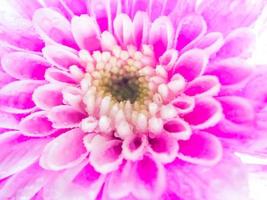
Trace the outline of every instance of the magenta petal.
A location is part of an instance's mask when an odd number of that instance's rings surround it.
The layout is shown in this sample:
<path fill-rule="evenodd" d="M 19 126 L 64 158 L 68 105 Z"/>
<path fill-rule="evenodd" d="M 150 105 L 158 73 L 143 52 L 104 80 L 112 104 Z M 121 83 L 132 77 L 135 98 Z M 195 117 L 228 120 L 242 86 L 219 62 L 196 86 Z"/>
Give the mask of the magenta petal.
<path fill-rule="evenodd" d="M 33 54 L 21 52 L 14 52 L 8 54 L 3 57 L 1 61 L 3 68 L 8 74 L 17 79 L 36 79 L 40 80 L 44 79 L 45 70 L 49 67 L 49 65 L 46 61 L 45 59 L 40 56 Z"/>
<path fill-rule="evenodd" d="M 21 81 L 16 81 L 9 84 L 0 89 L 0 109 L 10 113 L 26 113 L 30 112 L 35 108 L 35 104 L 32 100 L 32 95 L 35 89 L 39 86 L 43 84 L 44 83 L 40 81 L 26 80 L 28 81 L 25 80 Z"/>
<path fill-rule="evenodd" d="M 68 168 L 72 167 L 83 161 L 87 155 L 87 152 L 85 148 L 82 144 L 83 140 L 83 137 L 86 135 L 79 129 L 72 129 L 72 130 L 62 134 L 56 138 L 46 145 L 40 159 L 40 164 L 43 168 L 51 170 L 59 170 Z"/>
<path fill-rule="evenodd" d="M 219 102 L 212 98 L 204 97 L 206 98 L 200 99 L 196 99 L 195 106 L 192 112 L 189 113 L 184 115 L 183 118 L 186 121 L 191 125 L 191 127 L 198 129 L 202 129 L 210 127 L 215 125 L 221 120 L 222 116 L 222 108 Z"/>
<path fill-rule="evenodd" d="M 91 0 L 89 3 L 90 12 L 91 16 L 94 16 L 100 29 L 101 29 L 101 32 L 108 30 L 112 30 L 111 27 L 111 17 L 108 13 L 107 9 L 106 8 L 106 1 L 102 0 Z"/>
<path fill-rule="evenodd" d="M 252 103 L 248 100 L 242 97 L 234 96 L 227 96 L 223 97 L 219 97 L 218 99 L 220 102 L 222 106 L 225 118 L 233 122 L 238 124 L 241 123 L 246 123 L 251 122 L 253 121 L 255 117 L 255 112 Z"/>
<path fill-rule="evenodd" d="M 47 142 L 47 139 L 31 139 L 27 137 L 23 136 L 17 132 L 7 132 L 0 135 L 0 146 L 1 150 L 0 155 L 1 160 L 0 167 L 0 178 L 2 179 L 11 175 L 17 173 L 31 165 L 35 162 L 36 162 L 39 157 L 40 156 L 44 146 Z"/>
<path fill-rule="evenodd" d="M 173 26 L 169 18 L 163 16 L 158 18 L 152 23 L 149 34 L 149 43 L 153 46 L 156 57 L 159 58 L 166 50 L 171 48 L 173 46 L 174 30 Z"/>
<path fill-rule="evenodd" d="M 220 161 L 222 157 L 222 146 L 220 141 L 214 136 L 206 132 L 194 132 L 189 140 L 185 141 L 178 141 L 179 145 L 178 158 L 191 163 L 205 165 L 214 165 Z"/>
<path fill-rule="evenodd" d="M 8 113 L 1 111 L 0 114 L 0 128 L 12 129 L 16 129 L 18 128 L 18 124 L 20 119 L 18 116 Z"/>
<path fill-rule="evenodd" d="M 190 137 L 191 133 L 191 129 L 189 124 L 184 121 L 183 119 L 177 118 L 175 119 L 171 119 L 164 122 L 163 128 L 165 132 L 165 133 L 162 134 L 168 133 L 168 135 L 177 139 L 186 140 Z"/>
<path fill-rule="evenodd" d="M 207 30 L 207 26 L 205 21 L 202 16 L 198 15 L 191 15 L 183 18 L 178 26 L 177 32 L 176 35 L 177 39 L 176 40 L 176 49 L 179 51 L 186 47 L 189 48 L 189 46 L 201 38 L 205 34 Z"/>
<path fill-rule="evenodd" d="M 149 3 L 151 2 L 144 0 L 134 0 L 131 6 L 131 12 L 129 13 L 132 17 L 134 16 L 139 12 L 147 13 L 147 12 L 149 8 Z"/>
<path fill-rule="evenodd" d="M 46 70 L 45 77 L 45 79 L 51 83 L 58 84 L 58 85 L 73 84 L 77 84 L 78 82 L 75 77 L 71 74 L 67 72 L 53 68 L 48 68 L 50 69 Z"/>
<path fill-rule="evenodd" d="M 200 97 L 207 96 L 215 96 L 219 93 L 220 89 L 220 83 L 217 77 L 215 76 L 209 76 L 205 75 L 207 76 L 201 76 L 192 81 L 188 83 L 184 93 L 189 96 L 196 96 Z"/>
<path fill-rule="evenodd" d="M 250 29 L 237 29 L 232 32 L 225 38 L 225 42 L 224 44 L 216 55 L 220 58 L 239 57 L 244 57 L 246 58 L 252 55 L 254 49 L 253 48 L 255 45 L 256 36 L 255 35 Z"/>
<path fill-rule="evenodd" d="M 62 46 L 56 45 L 49 45 L 42 49 L 44 56 L 48 61 L 50 63 L 53 65 L 54 65 L 60 69 L 67 70 L 68 70 L 70 66 L 75 65 L 79 66 L 80 65 L 79 61 L 79 57 L 75 54 Z"/>
<path fill-rule="evenodd" d="M 130 137 L 129 137 L 124 140 L 123 143 L 122 147 L 122 151 L 124 158 L 128 159 L 129 160 L 135 160 L 140 159 L 140 157 L 144 154 L 146 150 L 147 142 L 146 137 L 143 137 L 135 135 Z"/>
<path fill-rule="evenodd" d="M 206 66 L 208 62 L 208 58 L 204 51 L 203 51 L 199 49 L 193 49 L 188 51 L 187 51 L 183 54 L 182 54 L 178 60 L 177 65 L 178 66 L 175 66 L 173 73 L 180 73 L 186 80 L 191 81 L 197 77 L 203 74 L 205 70 Z"/>
<path fill-rule="evenodd" d="M 171 102 L 172 104 L 178 112 L 179 113 L 183 114 L 188 113 L 192 111 L 195 105 L 195 101 L 193 97 L 185 96 L 179 96 L 176 98 Z"/>
<path fill-rule="evenodd" d="M 54 130 L 52 126 L 52 122 L 49 121 L 46 115 L 46 112 L 42 111 L 38 112 L 36 112 L 32 114 L 29 115 L 20 121 L 19 128 L 23 135 L 27 136 L 36 137 L 42 137 L 47 136 L 53 133 Z"/>
<path fill-rule="evenodd" d="M 55 84 L 47 84 L 37 88 L 34 92 L 32 98 L 36 106 L 44 110 L 48 110 L 56 106 L 61 105 L 63 104 L 62 87 L 62 86 Z"/>
<path fill-rule="evenodd" d="M 56 128 L 70 128 L 79 127 L 81 120 L 86 117 L 86 115 L 80 111 L 76 109 L 71 106 L 66 105 L 63 105 L 54 107 L 49 111 L 48 116 L 49 120 L 53 122 L 53 127 Z"/>
<path fill-rule="evenodd" d="M 133 23 L 129 16 L 125 14 L 121 14 L 117 15 L 114 21 L 114 31 L 115 35 L 117 38 L 119 43 L 124 47 L 125 47 L 128 45 L 133 44 L 134 41 L 133 36 Z"/>
<path fill-rule="evenodd" d="M 98 50 L 100 47 L 100 31 L 98 26 L 95 22 L 93 18 L 88 16 L 89 15 L 83 15 L 79 17 L 76 17 L 78 16 L 72 18 L 71 25 L 72 32 L 74 36 L 75 40 L 80 48 L 83 49 L 90 51 Z"/>
<path fill-rule="evenodd" d="M 132 190 L 132 194 L 136 197 L 142 199 L 157 199 L 162 193 L 165 189 L 166 183 L 165 175 L 165 171 L 162 165 L 152 158 L 148 156 L 146 156 L 141 160 L 136 162 L 134 166 L 134 173 L 133 175 L 135 179 L 134 184 L 134 186 Z"/>
<path fill-rule="evenodd" d="M 70 22 L 63 16 L 59 13 L 54 10 L 47 8 L 42 8 L 37 10 L 34 14 L 33 18 L 33 22 L 37 31 L 42 38 L 49 43 L 52 44 L 58 43 L 64 45 L 75 48 L 77 47 L 74 41 L 72 36 Z"/>
<path fill-rule="evenodd" d="M 213 67 L 209 68 L 207 74 L 213 75 L 217 77 L 222 85 L 230 85 L 237 84 L 247 79 L 251 75 L 253 70 L 251 65 L 247 62 L 244 60 L 237 58 L 229 58 L 231 59 L 222 60 L 218 62 L 213 64 Z"/>
<path fill-rule="evenodd" d="M 15 79 L 6 73 L 1 71 L 0 72 L 0 88 L 1 88 L 11 82 L 15 81 Z"/>

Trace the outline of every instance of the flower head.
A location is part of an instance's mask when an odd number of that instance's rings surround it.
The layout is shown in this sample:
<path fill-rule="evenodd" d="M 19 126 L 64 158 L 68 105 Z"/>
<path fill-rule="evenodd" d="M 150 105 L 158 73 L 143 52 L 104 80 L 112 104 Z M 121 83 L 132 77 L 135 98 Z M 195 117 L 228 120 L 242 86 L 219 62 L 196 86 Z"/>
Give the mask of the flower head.
<path fill-rule="evenodd" d="M 263 138 L 266 105 L 265 88 L 260 86 L 266 74 L 262 68 L 253 66 L 247 61 L 253 50 L 254 33 L 248 28 L 260 14 L 265 1 L 258 1 L 252 13 L 248 2 L 230 1 L 203 1 L 199 6 L 193 1 L 157 0 L 145 1 L 141 0 L 129 1 L 110 0 L 74 1 L 48 1 L 40 2 L 32 0 L 27 2 L 13 1 L 21 16 L 21 23 L 14 27 L 5 21 L 1 22 L 4 28 L 1 34 L 1 84 L 0 94 L 1 126 L 0 145 L 3 150 L 0 154 L 0 173 L 1 183 L 0 198 L 47 199 L 188 199 L 247 199 L 246 171 L 234 153 L 235 152 L 257 153 L 252 144 Z M 237 10 L 242 6 L 242 14 Z"/>

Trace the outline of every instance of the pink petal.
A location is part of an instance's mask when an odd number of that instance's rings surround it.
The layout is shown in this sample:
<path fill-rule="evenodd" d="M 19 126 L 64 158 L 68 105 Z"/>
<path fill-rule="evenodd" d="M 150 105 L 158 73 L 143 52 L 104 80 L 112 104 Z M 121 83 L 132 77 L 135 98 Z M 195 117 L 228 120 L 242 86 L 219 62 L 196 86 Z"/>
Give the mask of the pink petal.
<path fill-rule="evenodd" d="M 125 159 L 126 158 L 128 160 L 136 160 L 141 158 L 139 157 L 142 157 L 146 150 L 147 149 L 145 149 L 147 145 L 147 141 L 145 136 L 141 137 L 141 136 L 134 135 L 127 138 L 123 141 L 122 149 L 122 153 Z"/>
<path fill-rule="evenodd" d="M 32 100 L 32 95 L 35 89 L 39 86 L 43 84 L 44 83 L 40 81 L 26 80 L 28 81 L 25 80 L 21 81 L 16 81 L 9 84 L 0 89 L 0 109 L 7 112 L 12 113 L 26 113 L 30 112 L 34 110 L 35 106 L 34 102 Z"/>
<path fill-rule="evenodd" d="M 151 19 L 153 21 L 159 17 L 160 17 L 160 13 L 161 13 L 164 7 L 163 8 L 164 4 L 163 6 L 164 3 L 160 0 L 154 0 L 150 2 L 149 3 L 149 10 L 148 12 Z"/>
<path fill-rule="evenodd" d="M 158 58 L 168 49 L 169 49 L 173 46 L 174 30 L 173 26 L 169 18 L 164 16 L 157 18 L 152 24 L 149 34 L 149 43 L 153 46 L 156 57 Z"/>
<path fill-rule="evenodd" d="M 67 70 L 68 70 L 70 66 L 75 65 L 79 66 L 80 65 L 79 61 L 79 57 L 75 54 L 62 46 L 57 45 L 49 45 L 42 49 L 43 54 L 44 56 L 50 64 L 54 65 L 60 69 Z"/>
<path fill-rule="evenodd" d="M 246 123 L 251 122 L 253 121 L 255 117 L 255 112 L 252 103 L 250 102 L 246 99 L 241 97 L 235 96 L 226 96 L 224 97 L 219 97 L 218 99 L 220 102 L 222 106 L 225 118 L 235 123 Z"/>
<path fill-rule="evenodd" d="M 118 41 L 121 45 L 121 46 L 125 47 L 128 45 L 133 44 L 134 41 L 133 36 L 133 24 L 131 20 L 128 15 L 124 14 L 121 14 L 117 15 L 114 21 L 114 31 L 116 38 L 117 36 Z"/>
<path fill-rule="evenodd" d="M 96 136 L 91 142 L 93 147 L 89 159 L 95 170 L 101 173 L 107 173 L 116 170 L 122 162 L 122 142 L 119 140 L 112 140 L 108 141 L 102 138 L 102 136 Z"/>
<path fill-rule="evenodd" d="M 194 108 L 193 111 L 183 116 L 183 119 L 188 122 L 191 126 L 192 127 L 196 129 L 202 129 L 214 126 L 215 125 L 221 120 L 222 116 L 222 108 L 219 102 L 212 98 L 204 97 L 206 98 L 200 99 L 196 99 L 196 103 Z"/>
<path fill-rule="evenodd" d="M 101 30 L 101 32 L 108 30 L 111 30 L 111 23 L 110 14 L 108 14 L 107 8 L 106 1 L 102 0 L 91 0 L 89 3 L 90 13 L 92 17 L 93 15 L 96 20 L 98 25 Z"/>
<path fill-rule="evenodd" d="M 49 120 L 53 122 L 53 127 L 56 128 L 70 128 L 79 127 L 81 120 L 86 117 L 86 115 L 80 111 L 76 109 L 71 106 L 66 105 L 63 105 L 54 107 L 49 111 L 48 116 Z"/>
<path fill-rule="evenodd" d="M 172 67 L 176 64 L 178 58 L 178 54 L 179 55 L 177 50 L 173 49 L 170 49 L 164 52 L 164 53 L 159 59 L 160 64 L 161 64 L 169 70 L 173 68 Z"/>
<path fill-rule="evenodd" d="M 17 129 L 18 127 L 18 125 L 20 118 L 19 116 L 8 113 L 1 111 L 0 114 L 0 128 L 13 129 Z"/>
<path fill-rule="evenodd" d="M 179 96 L 176 98 L 171 102 L 172 104 L 178 112 L 178 113 L 183 114 L 191 112 L 194 108 L 195 104 L 195 102 L 194 98 L 187 96 Z"/>
<path fill-rule="evenodd" d="M 33 199 L 33 198 L 52 177 L 53 177 L 51 172 L 46 171 L 42 169 L 37 165 L 36 164 L 32 166 L 21 172 L 14 175 L 10 178 L 9 178 L 0 191 L 0 198 L 3 199 L 7 199 L 18 198 L 22 197 L 26 199 Z"/>
<path fill-rule="evenodd" d="M 249 63 L 244 60 L 237 58 L 229 58 L 231 59 L 222 60 L 218 62 L 213 64 L 214 66 L 209 69 L 208 70 L 207 74 L 213 75 L 217 77 L 222 85 L 230 85 L 237 84 L 245 80 L 250 76 L 252 71 L 252 67 Z"/>
<path fill-rule="evenodd" d="M 72 18 L 71 25 L 72 32 L 74 36 L 75 40 L 80 48 L 83 49 L 85 49 L 91 51 L 98 50 L 100 47 L 100 31 L 98 26 L 95 22 L 93 18 L 88 16 L 89 15 L 83 15 L 79 17 L 76 16 Z"/>
<path fill-rule="evenodd" d="M 192 81 L 188 83 L 184 93 L 189 96 L 196 96 L 200 97 L 207 96 L 215 96 L 219 93 L 220 89 L 220 83 L 217 77 L 215 76 L 206 76 L 208 75 L 199 77 Z"/>
<path fill-rule="evenodd" d="M 208 62 L 208 58 L 204 51 L 197 49 L 193 49 L 188 51 L 187 51 L 183 54 L 182 54 L 178 60 L 177 64 L 174 69 L 173 73 L 175 74 L 178 73 L 182 75 L 186 80 L 191 81 L 197 77 L 203 74 L 205 70 L 206 66 Z"/>
<path fill-rule="evenodd" d="M 148 40 L 150 24 L 151 24 L 149 17 L 146 12 L 139 12 L 141 11 L 137 12 L 135 16 L 134 15 L 133 24 L 133 30 L 134 40 L 137 47 L 140 47 L 142 43 L 143 44 L 146 44 Z"/>
<path fill-rule="evenodd" d="M 220 161 L 222 157 L 222 146 L 219 140 L 214 136 L 206 132 L 194 132 L 189 140 L 185 141 L 178 141 L 179 145 L 178 158 L 191 163 L 205 165 L 214 165 Z"/>
<path fill-rule="evenodd" d="M 1 71 L 0 72 L 0 88 L 1 88 L 11 82 L 15 81 L 15 79 L 6 73 Z"/>
<path fill-rule="evenodd" d="M 46 70 L 45 77 L 45 79 L 51 83 L 54 83 L 59 85 L 66 84 L 77 84 L 78 82 L 75 77 L 71 74 L 67 72 L 60 70 L 52 68 L 48 68 L 50 69 Z"/>
<path fill-rule="evenodd" d="M 69 0 L 65 0 L 66 5 L 68 9 L 70 9 L 73 13 L 73 14 L 78 16 L 82 14 L 87 14 L 88 12 L 86 5 L 86 2 L 83 0 L 74 0 L 76 1 Z"/>
<path fill-rule="evenodd" d="M 188 123 L 187 124 L 184 120 L 177 118 L 176 119 L 172 119 L 168 120 L 164 123 L 163 128 L 165 131 L 165 132 L 169 134 L 169 136 L 174 137 L 177 139 L 183 139 L 187 140 L 190 137 L 191 133 L 191 129 Z"/>
<path fill-rule="evenodd" d="M 7 54 L 3 57 L 1 61 L 3 68 L 8 74 L 17 79 L 36 79 L 40 80 L 44 79 L 44 75 L 45 71 L 49 66 L 49 64 L 40 56 L 33 54 L 21 52 L 15 52 Z"/>
<path fill-rule="evenodd" d="M 25 2 L 22 2 L 18 0 L 11 0 L 9 1 L 13 8 L 17 10 L 15 11 L 18 11 L 21 15 L 25 17 L 32 18 L 33 15 L 35 11 L 39 8 L 41 8 L 41 5 L 39 1 L 37 0 L 33 0 Z"/>
<path fill-rule="evenodd" d="M 58 84 L 47 84 L 37 88 L 34 92 L 32 98 L 36 106 L 42 109 L 43 110 L 48 110 L 56 106 L 64 104 L 63 103 L 63 98 L 61 90 L 62 90 L 62 86 L 56 85 Z"/>
<path fill-rule="evenodd" d="M 256 37 L 254 33 L 249 29 L 237 29 L 232 32 L 225 38 L 225 42 L 224 44 L 216 55 L 220 58 L 238 57 L 242 57 L 246 58 L 251 56 L 253 52 L 255 44 Z"/>
<path fill-rule="evenodd" d="M 108 32 L 109 31 L 104 31 L 101 36 L 101 46 L 102 50 L 107 50 L 112 51 L 112 49 L 115 48 L 113 47 L 117 45 L 117 42 L 115 38 L 112 33 Z"/>
<path fill-rule="evenodd" d="M 179 51 L 183 49 L 183 48 L 187 48 L 198 40 L 202 37 L 203 37 L 207 30 L 207 26 L 205 21 L 202 16 L 198 15 L 190 15 L 183 18 L 178 26 L 177 32 L 176 35 L 176 49 Z"/>
<path fill-rule="evenodd" d="M 36 162 L 39 157 L 40 156 L 44 146 L 47 142 L 47 139 L 33 139 L 23 136 L 17 132 L 7 132 L 0 135 L 0 149 L 1 147 L 0 158 L 1 161 L 0 166 L 0 178 L 2 179 L 11 175 L 19 172 Z"/>
<path fill-rule="evenodd" d="M 38 112 L 36 112 L 32 114 L 29 115 L 20 121 L 19 128 L 23 135 L 27 136 L 36 137 L 42 137 L 47 136 L 53 133 L 54 130 L 52 126 L 52 122 L 49 121 L 46 115 L 46 112 L 42 111 Z"/>
<path fill-rule="evenodd" d="M 84 160 L 87 155 L 87 151 L 86 150 L 82 144 L 83 140 L 83 137 L 86 135 L 79 129 L 74 129 L 62 134 L 56 138 L 46 145 L 41 156 L 40 160 L 40 164 L 44 169 L 55 170 L 59 170 L 69 168 L 74 166 L 78 164 Z"/>
<path fill-rule="evenodd" d="M 158 199 L 159 195 L 161 195 L 164 190 L 165 190 L 166 182 L 165 175 L 165 171 L 162 165 L 160 164 L 155 160 L 148 156 L 145 156 L 142 160 L 138 161 L 134 164 L 133 174 L 134 180 L 134 186 L 132 189 L 132 194 L 139 199 Z"/>
<path fill-rule="evenodd" d="M 173 137 L 171 137 L 163 134 L 154 138 L 150 138 L 149 141 L 150 147 L 150 151 L 154 158 L 163 163 L 169 163 L 173 162 L 176 158 L 178 150 L 178 146 L 177 141 L 178 140 Z"/>
<path fill-rule="evenodd" d="M 69 21 L 63 16 L 59 13 L 51 9 L 47 8 L 42 8 L 37 10 L 34 14 L 33 18 L 33 22 L 36 30 L 43 39 L 51 44 L 53 44 L 57 43 L 71 47 L 76 48 L 77 46 L 74 41 L 73 38 L 71 31 L 71 27 Z"/>
<path fill-rule="evenodd" d="M 131 12 L 129 14 L 133 17 L 135 18 L 137 14 L 142 12 L 143 13 L 147 13 L 149 6 L 149 1 L 143 0 L 134 0 L 131 6 Z"/>

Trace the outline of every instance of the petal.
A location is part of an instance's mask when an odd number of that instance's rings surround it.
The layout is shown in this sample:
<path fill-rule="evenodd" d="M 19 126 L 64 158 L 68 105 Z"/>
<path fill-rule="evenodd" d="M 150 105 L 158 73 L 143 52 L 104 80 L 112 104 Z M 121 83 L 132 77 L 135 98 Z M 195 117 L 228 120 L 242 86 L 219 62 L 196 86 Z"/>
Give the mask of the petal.
<path fill-rule="evenodd" d="M 39 8 L 41 8 L 41 5 L 39 1 L 37 0 L 28 1 L 23 3 L 21 1 L 17 0 L 11 0 L 8 2 L 12 5 L 13 9 L 15 8 L 21 15 L 25 17 L 32 18 L 33 15 L 35 11 Z"/>
<path fill-rule="evenodd" d="M 111 21 L 110 17 L 112 17 L 108 14 L 106 1 L 102 0 L 91 0 L 89 3 L 89 7 L 91 15 L 92 17 L 93 15 L 96 20 L 97 24 L 98 24 L 100 29 L 101 29 L 101 32 L 108 30 L 112 30 L 111 27 Z"/>
<path fill-rule="evenodd" d="M 152 24 L 149 34 L 149 44 L 151 44 L 153 46 L 156 57 L 159 58 L 166 50 L 171 48 L 173 46 L 174 30 L 173 26 L 169 18 L 164 16 L 157 18 Z"/>
<path fill-rule="evenodd" d="M 79 61 L 79 57 L 75 54 L 62 46 L 57 45 L 49 45 L 42 49 L 42 51 L 44 56 L 50 64 L 54 65 L 60 69 L 65 70 L 67 70 L 71 67 L 69 66 L 75 65 L 79 66 L 80 65 Z"/>
<path fill-rule="evenodd" d="M 177 118 L 176 119 L 172 119 L 165 121 L 164 125 L 163 126 L 163 130 L 164 128 L 165 132 L 169 134 L 169 136 L 173 137 L 177 139 L 186 140 L 190 137 L 191 133 L 191 129 L 188 123 L 187 124 L 184 120 Z"/>
<path fill-rule="evenodd" d="M 71 74 L 67 72 L 60 70 L 52 68 L 48 68 L 50 69 L 46 70 L 45 77 L 46 80 L 52 83 L 59 84 L 59 85 L 66 84 L 77 84 L 78 82 L 75 77 Z"/>
<path fill-rule="evenodd" d="M 84 160 L 87 155 L 87 152 L 85 148 L 82 144 L 83 144 L 83 137 L 86 135 L 79 129 L 73 129 L 69 131 L 60 135 L 45 146 L 40 159 L 40 164 L 44 169 L 55 170 L 60 170 L 72 167 L 78 164 Z"/>
<path fill-rule="evenodd" d="M 134 41 L 133 36 L 133 24 L 131 20 L 128 15 L 124 14 L 120 14 L 118 15 L 117 15 L 114 21 L 114 33 L 118 40 L 118 41 L 121 45 L 121 46 L 125 47 L 128 45 L 133 44 Z"/>
<path fill-rule="evenodd" d="M 178 51 L 174 49 L 170 49 L 164 52 L 164 53 L 159 59 L 160 64 L 162 65 L 168 70 L 172 69 L 172 67 L 176 64 L 178 57 Z"/>
<path fill-rule="evenodd" d="M 0 179 L 2 179 L 11 175 L 19 172 L 36 162 L 39 157 L 40 156 L 44 146 L 47 142 L 47 139 L 33 139 L 23 136 L 17 132 L 7 132 L 0 135 L 0 145 L 1 149 L 0 156 L 1 163 L 0 164 Z"/>
<path fill-rule="evenodd" d="M 189 140 L 183 141 L 178 141 L 179 145 L 178 158 L 191 163 L 203 165 L 214 165 L 220 161 L 222 157 L 222 151 L 223 151 L 221 143 L 216 137 L 206 132 L 194 132 Z"/>
<path fill-rule="evenodd" d="M 202 16 L 198 15 L 190 15 L 183 18 L 178 26 L 176 34 L 176 40 L 175 38 L 176 43 L 175 46 L 178 51 L 182 50 L 184 48 L 190 48 L 191 45 L 198 40 L 202 37 L 203 37 L 207 30 L 207 26 L 205 21 Z"/>
<path fill-rule="evenodd" d="M 122 153 L 125 159 L 126 158 L 128 160 L 136 160 L 141 158 L 145 152 L 145 149 L 147 145 L 147 141 L 146 138 L 147 137 L 135 136 L 136 135 L 128 137 L 123 141 L 122 149 Z"/>
<path fill-rule="evenodd" d="M 52 126 L 52 122 L 49 121 L 46 115 L 46 112 L 42 111 L 38 112 L 36 112 L 32 114 L 29 115 L 20 121 L 19 128 L 23 135 L 27 136 L 36 137 L 42 137 L 47 136 L 53 133 L 54 130 Z"/>
<path fill-rule="evenodd" d="M 0 89 L 0 109 L 7 112 L 12 113 L 26 113 L 30 112 L 35 108 L 35 104 L 32 100 L 32 95 L 34 91 L 38 86 L 42 85 L 43 82 L 39 81 L 27 80 L 23 81 L 16 81 L 9 84 Z"/>
<path fill-rule="evenodd" d="M 204 97 L 206 98 L 200 99 L 196 99 L 196 103 L 194 108 L 193 111 L 183 116 L 183 119 L 188 122 L 191 126 L 192 127 L 196 129 L 202 129 L 214 126 L 215 125 L 219 122 L 222 117 L 222 108 L 219 102 L 212 98 Z"/>
<path fill-rule="evenodd" d="M 108 32 L 109 31 L 104 31 L 101 36 L 101 46 L 102 50 L 107 50 L 112 51 L 112 49 L 115 48 L 113 47 L 117 45 L 117 42 L 115 38 L 112 33 Z"/>
<path fill-rule="evenodd" d="M 102 138 L 102 136 L 96 136 L 91 142 L 93 147 L 89 159 L 90 163 L 94 166 L 95 170 L 101 173 L 107 173 L 116 170 L 122 162 L 122 142 L 119 140 L 110 140 L 108 141 Z"/>
<path fill-rule="evenodd" d="M 147 12 L 149 8 L 149 1 L 143 0 L 134 0 L 132 5 L 131 6 L 131 12 L 128 14 L 132 14 L 130 15 L 135 18 L 138 13 L 144 12 L 142 13 L 147 13 Z"/>
<path fill-rule="evenodd" d="M 74 36 L 75 40 L 80 48 L 83 49 L 90 51 L 98 50 L 100 47 L 100 31 L 98 26 L 95 22 L 93 18 L 88 16 L 89 15 L 82 15 L 79 17 L 76 16 L 72 18 L 71 25 L 72 32 Z"/>
<path fill-rule="evenodd" d="M 176 138 L 165 135 L 161 135 L 154 138 L 151 138 L 149 139 L 150 151 L 154 158 L 163 163 L 169 163 L 173 162 L 176 158 L 179 146 L 178 148 L 178 146 L 177 139 L 174 139 Z"/>
<path fill-rule="evenodd" d="M 215 76 L 206 76 L 208 75 L 199 77 L 192 81 L 188 83 L 184 93 L 189 96 L 196 96 L 200 97 L 207 96 L 215 96 L 219 93 L 220 89 L 220 83 L 217 77 Z"/>
<path fill-rule="evenodd" d="M 221 48 L 216 55 L 217 57 L 221 58 L 238 57 L 242 57 L 247 58 L 251 56 L 253 52 L 255 44 L 256 37 L 254 33 L 249 29 L 243 29 L 237 29 L 232 32 L 225 38 L 225 42 L 223 46 Z"/>
<path fill-rule="evenodd" d="M 199 49 L 193 49 L 188 51 L 187 51 L 183 54 L 182 54 L 178 60 L 177 64 L 174 68 L 173 72 L 174 74 L 179 73 L 183 76 L 186 80 L 191 81 L 197 77 L 204 73 L 206 66 L 208 62 L 208 58 L 204 51 L 203 51 Z"/>
<path fill-rule="evenodd" d="M 219 97 L 218 99 L 220 102 L 222 106 L 225 118 L 235 123 L 246 123 L 251 122 L 253 121 L 255 117 L 255 112 L 252 103 L 250 102 L 246 99 L 241 97 L 235 96 L 226 96 L 224 97 Z"/>
<path fill-rule="evenodd" d="M 51 9 L 47 8 L 42 8 L 37 10 L 34 14 L 33 19 L 33 23 L 35 27 L 36 30 L 43 39 L 51 44 L 59 43 L 60 44 L 75 48 L 77 48 L 77 46 L 74 41 L 73 38 L 71 31 L 71 27 L 69 21 L 63 16 L 59 13 Z"/>
<path fill-rule="evenodd" d="M 218 77 L 219 80 L 222 85 L 231 85 L 239 83 L 248 78 L 253 70 L 251 65 L 246 61 L 238 58 L 229 58 L 231 59 L 222 60 L 218 62 L 213 64 L 213 67 L 208 68 L 207 74 L 213 75 Z"/>
<path fill-rule="evenodd" d="M 8 113 L 1 111 L 0 114 L 0 128 L 13 129 L 17 129 L 18 127 L 18 125 L 20 118 L 19 116 Z"/>
<path fill-rule="evenodd" d="M 162 193 L 165 189 L 166 184 L 165 173 L 163 166 L 150 157 L 146 156 L 141 160 L 136 162 L 134 166 L 133 172 L 134 182 L 134 186 L 132 189 L 132 194 L 136 197 L 140 199 L 157 199 Z"/>
<path fill-rule="evenodd" d="M 187 96 L 179 96 L 176 98 L 171 102 L 172 104 L 178 112 L 179 114 L 183 114 L 191 112 L 194 108 L 195 104 L 195 102 L 194 98 Z"/>
<path fill-rule="evenodd" d="M 45 71 L 49 66 L 49 64 L 40 56 L 33 54 L 21 52 L 14 52 L 6 55 L 2 58 L 1 63 L 5 72 L 6 72 L 13 77 L 17 79 L 32 79 L 43 80 L 44 78 Z"/>
<path fill-rule="evenodd" d="M 55 84 L 45 84 L 45 85 L 38 87 L 34 92 L 32 98 L 36 106 L 42 109 L 43 110 L 48 110 L 56 106 L 64 104 L 63 103 L 63 97 L 61 89 L 62 91 L 62 86 Z"/>
<path fill-rule="evenodd" d="M 65 0 L 66 5 L 68 9 L 70 9 L 73 13 L 73 14 L 78 16 L 82 14 L 86 14 L 88 13 L 86 3 L 84 0 L 75 0 L 75 2 L 71 0 Z"/>
<path fill-rule="evenodd" d="M 9 83 L 13 82 L 14 80 L 15 82 L 15 79 L 6 73 L 1 71 L 0 72 L 0 88 L 1 88 L 8 84 Z"/>
<path fill-rule="evenodd" d="M 53 122 L 53 127 L 56 128 L 70 128 L 79 127 L 81 120 L 86 117 L 86 115 L 78 110 L 74 108 L 71 106 L 66 105 L 63 105 L 54 107 L 49 111 L 48 116 L 49 120 Z"/>

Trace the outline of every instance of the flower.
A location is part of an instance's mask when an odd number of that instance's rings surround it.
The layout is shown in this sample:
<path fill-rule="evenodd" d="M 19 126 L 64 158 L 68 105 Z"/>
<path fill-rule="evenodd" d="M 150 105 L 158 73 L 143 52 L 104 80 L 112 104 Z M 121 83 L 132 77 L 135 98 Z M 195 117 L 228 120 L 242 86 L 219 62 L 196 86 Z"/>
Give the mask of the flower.
<path fill-rule="evenodd" d="M 195 1 L 156 0 L 146 1 L 93 0 L 89 1 L 53 1 L 45 0 L 41 3 L 34 0 L 24 2 L 13 0 L 14 6 L 22 16 L 11 23 L 9 18 L 2 18 L 1 23 L 1 71 L 0 108 L 1 112 L 0 159 L 0 199 L 46 199 L 50 200 L 67 199 L 174 199 L 192 200 L 248 199 L 246 166 L 241 163 L 234 153 L 243 152 L 255 155 L 262 151 L 254 146 L 264 137 L 266 113 L 266 87 L 260 87 L 265 84 L 266 74 L 264 68 L 254 66 L 246 60 L 251 56 L 255 37 L 250 27 L 260 14 L 266 1 L 257 1 L 251 11 L 251 2 L 231 1 L 204 1 L 198 6 Z"/>

